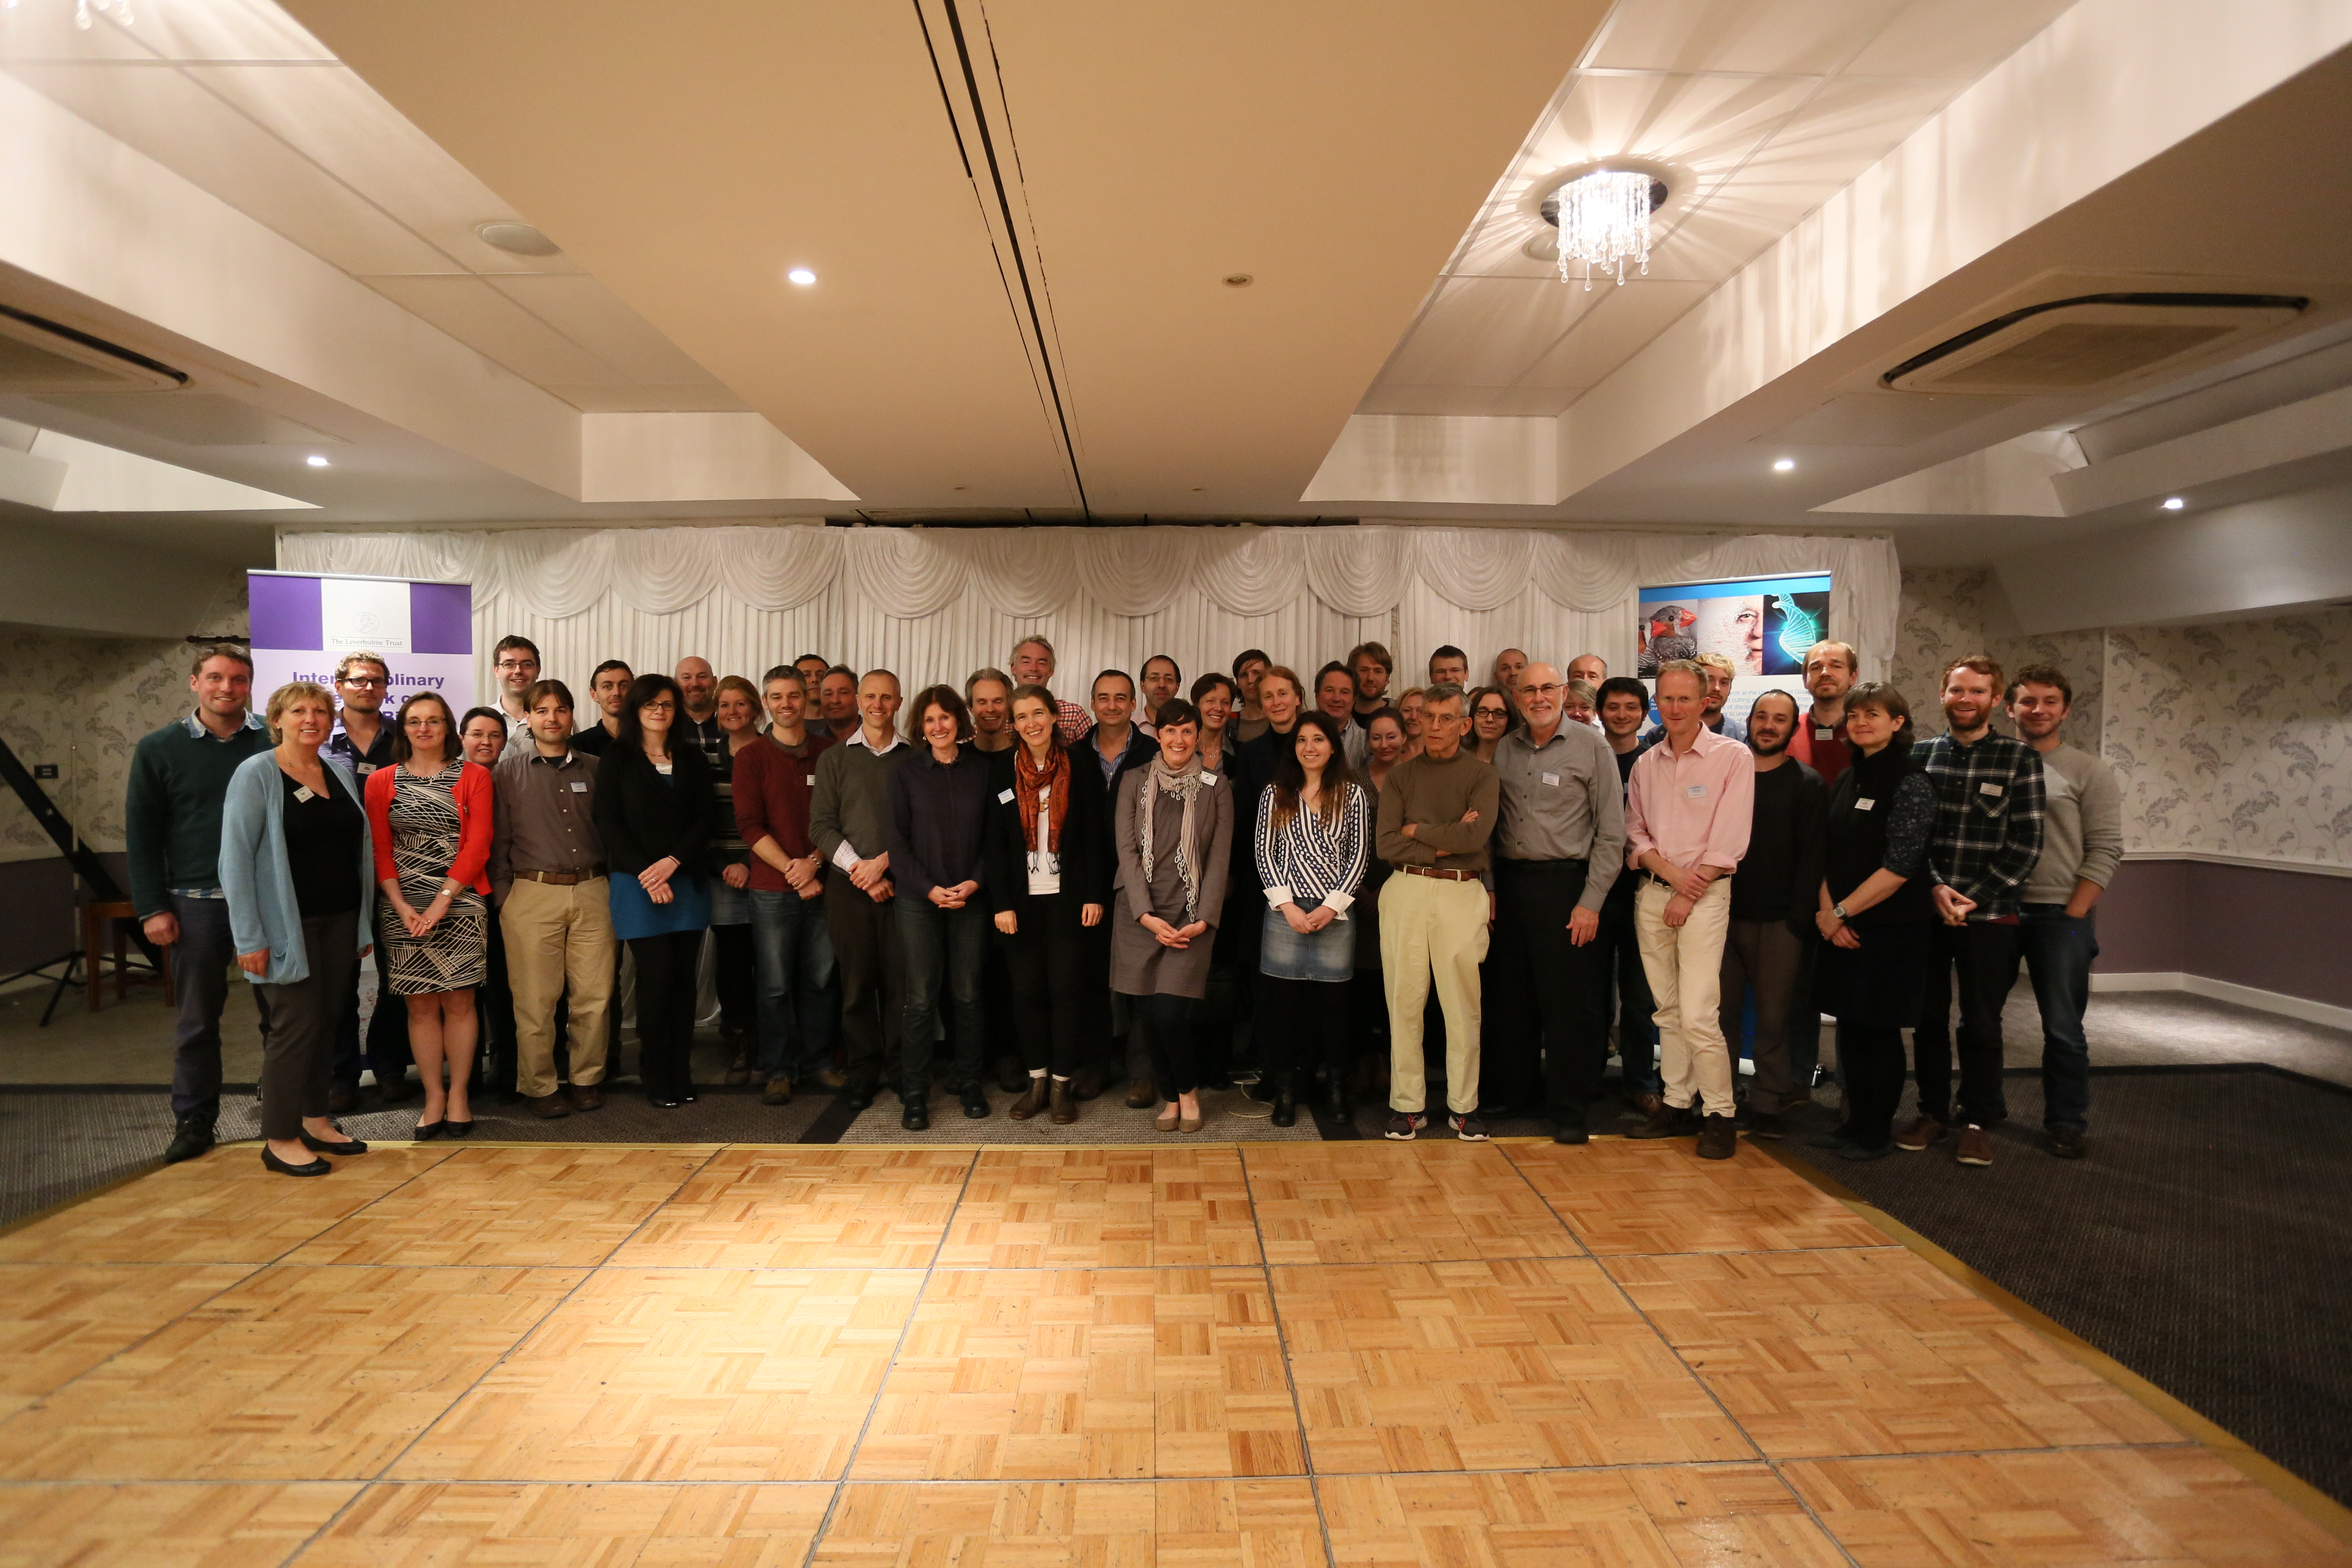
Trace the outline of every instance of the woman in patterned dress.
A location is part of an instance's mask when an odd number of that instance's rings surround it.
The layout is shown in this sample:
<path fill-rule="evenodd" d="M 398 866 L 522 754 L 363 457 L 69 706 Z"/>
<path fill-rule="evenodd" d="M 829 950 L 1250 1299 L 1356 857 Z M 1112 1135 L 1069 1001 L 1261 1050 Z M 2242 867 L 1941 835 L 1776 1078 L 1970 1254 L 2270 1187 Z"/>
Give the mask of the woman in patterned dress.
<path fill-rule="evenodd" d="M 390 991 L 407 1005 L 410 1043 L 425 1097 L 416 1131 L 419 1139 L 467 1136 L 473 1127 L 467 1093 L 478 1037 L 474 990 L 485 982 L 488 963 L 487 870 L 492 838 L 493 798 L 489 772 L 458 753 L 455 714 L 438 694 L 420 691 L 402 703 L 395 724 L 394 764 L 373 772 L 364 785 L 378 880 L 383 895 L 376 918 Z"/>

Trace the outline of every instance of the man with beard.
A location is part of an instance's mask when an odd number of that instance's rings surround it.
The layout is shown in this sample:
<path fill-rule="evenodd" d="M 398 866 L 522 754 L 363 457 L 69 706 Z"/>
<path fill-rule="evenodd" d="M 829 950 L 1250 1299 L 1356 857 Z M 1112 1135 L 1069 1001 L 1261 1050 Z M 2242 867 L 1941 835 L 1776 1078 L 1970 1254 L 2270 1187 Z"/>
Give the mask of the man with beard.
<path fill-rule="evenodd" d="M 1812 767 L 1826 787 L 1832 787 L 1853 759 L 1845 731 L 1844 703 L 1858 677 L 1858 657 L 1850 644 L 1826 640 L 1816 643 L 1806 652 L 1803 679 L 1813 703 L 1789 743 L 1789 755 Z"/>
<path fill-rule="evenodd" d="M 1822 845 L 1828 795 L 1815 771 L 1789 754 L 1789 739 L 1801 721 L 1795 700 L 1783 690 L 1761 693 L 1749 715 L 1748 742 L 1755 762 L 1754 802 L 1748 847 L 1733 884 L 1730 915 L 1721 967 L 1720 1016 L 1727 1039 L 1738 1037 L 1745 996 L 1755 997 L 1757 1022 L 1746 1127 L 1752 1136 L 1780 1138 L 1787 1106 L 1806 1098 L 1810 1085 L 1795 1079 L 1787 1043 L 1787 1027 L 1793 1013 L 1811 1001 L 1799 994 L 1805 969 L 1805 933 L 1812 927 L 1822 875 Z"/>
<path fill-rule="evenodd" d="M 2015 974 L 2022 889 L 2042 850 L 2045 791 L 2041 754 L 2028 742 L 1991 732 L 1989 722 L 2003 684 L 2000 665 L 1981 653 L 1952 662 L 1943 673 L 1941 697 L 1948 731 L 1917 745 L 1914 755 L 1936 791 L 1937 805 L 1929 850 L 1929 876 L 1937 925 L 1923 1013 L 1913 1037 L 1919 1116 L 1895 1138 L 1897 1148 L 1915 1152 L 1941 1141 L 1954 1122 L 1950 1013 L 1956 979 L 1960 1011 L 1958 1163 L 1986 1167 L 1992 1162 L 1990 1131 L 2004 1119 L 2002 1007 Z"/>

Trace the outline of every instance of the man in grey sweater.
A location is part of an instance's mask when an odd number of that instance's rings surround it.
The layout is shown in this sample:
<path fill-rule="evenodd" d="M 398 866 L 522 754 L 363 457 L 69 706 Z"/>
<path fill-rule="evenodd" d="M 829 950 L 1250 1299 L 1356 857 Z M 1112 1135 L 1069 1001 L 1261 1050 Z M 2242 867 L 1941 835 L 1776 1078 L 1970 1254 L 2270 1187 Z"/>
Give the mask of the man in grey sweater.
<path fill-rule="evenodd" d="M 2119 865 L 2122 845 L 2119 788 L 2113 771 L 2101 757 L 2065 742 L 2061 731 L 2071 708 L 2072 687 L 2061 669 L 2035 664 L 2020 670 L 2005 692 L 2007 710 L 2020 735 L 2041 754 L 2046 796 L 2041 855 L 2021 890 L 2018 952 L 2030 973 L 2042 1023 L 2046 1148 L 2061 1159 L 2081 1158 L 2089 1102 L 2088 1049 L 2084 1026 L 2091 963 L 2097 954 L 2095 906 Z"/>

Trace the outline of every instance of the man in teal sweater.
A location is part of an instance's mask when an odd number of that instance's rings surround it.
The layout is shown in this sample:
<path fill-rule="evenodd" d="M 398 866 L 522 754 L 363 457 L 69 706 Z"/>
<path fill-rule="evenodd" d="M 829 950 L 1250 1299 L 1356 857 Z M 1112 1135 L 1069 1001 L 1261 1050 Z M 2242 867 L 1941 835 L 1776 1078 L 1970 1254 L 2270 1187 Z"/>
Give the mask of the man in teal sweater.
<path fill-rule="evenodd" d="M 127 789 L 126 823 L 132 902 L 151 942 L 172 947 L 178 1005 L 173 1100 L 177 1128 L 163 1158 L 172 1163 L 202 1154 L 214 1143 L 222 1075 L 220 1020 L 236 953 L 217 868 L 223 811 L 229 777 L 244 761 L 271 745 L 267 727 L 249 709 L 254 665 L 245 650 L 224 643 L 201 649 L 189 683 L 196 700 L 193 712 L 144 737 L 135 749 Z"/>

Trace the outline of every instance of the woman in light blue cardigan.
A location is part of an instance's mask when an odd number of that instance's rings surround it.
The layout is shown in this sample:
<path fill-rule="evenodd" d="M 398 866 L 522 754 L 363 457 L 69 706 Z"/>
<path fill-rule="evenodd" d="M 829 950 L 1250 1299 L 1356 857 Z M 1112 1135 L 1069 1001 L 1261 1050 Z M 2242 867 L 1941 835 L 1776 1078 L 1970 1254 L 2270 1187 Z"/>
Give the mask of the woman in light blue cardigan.
<path fill-rule="evenodd" d="M 261 1089 L 264 1167 L 291 1176 L 324 1175 L 332 1168 L 320 1155 L 364 1153 L 365 1144 L 347 1137 L 327 1114 L 331 1044 L 359 956 L 368 952 L 373 865 L 368 822 L 358 786 L 345 768 L 319 755 L 334 722 L 334 702 L 323 687 L 295 680 L 273 692 L 265 716 L 278 745 L 246 760 L 231 776 L 224 805 L 219 868 L 239 966 L 257 987 L 266 1028 Z"/>

